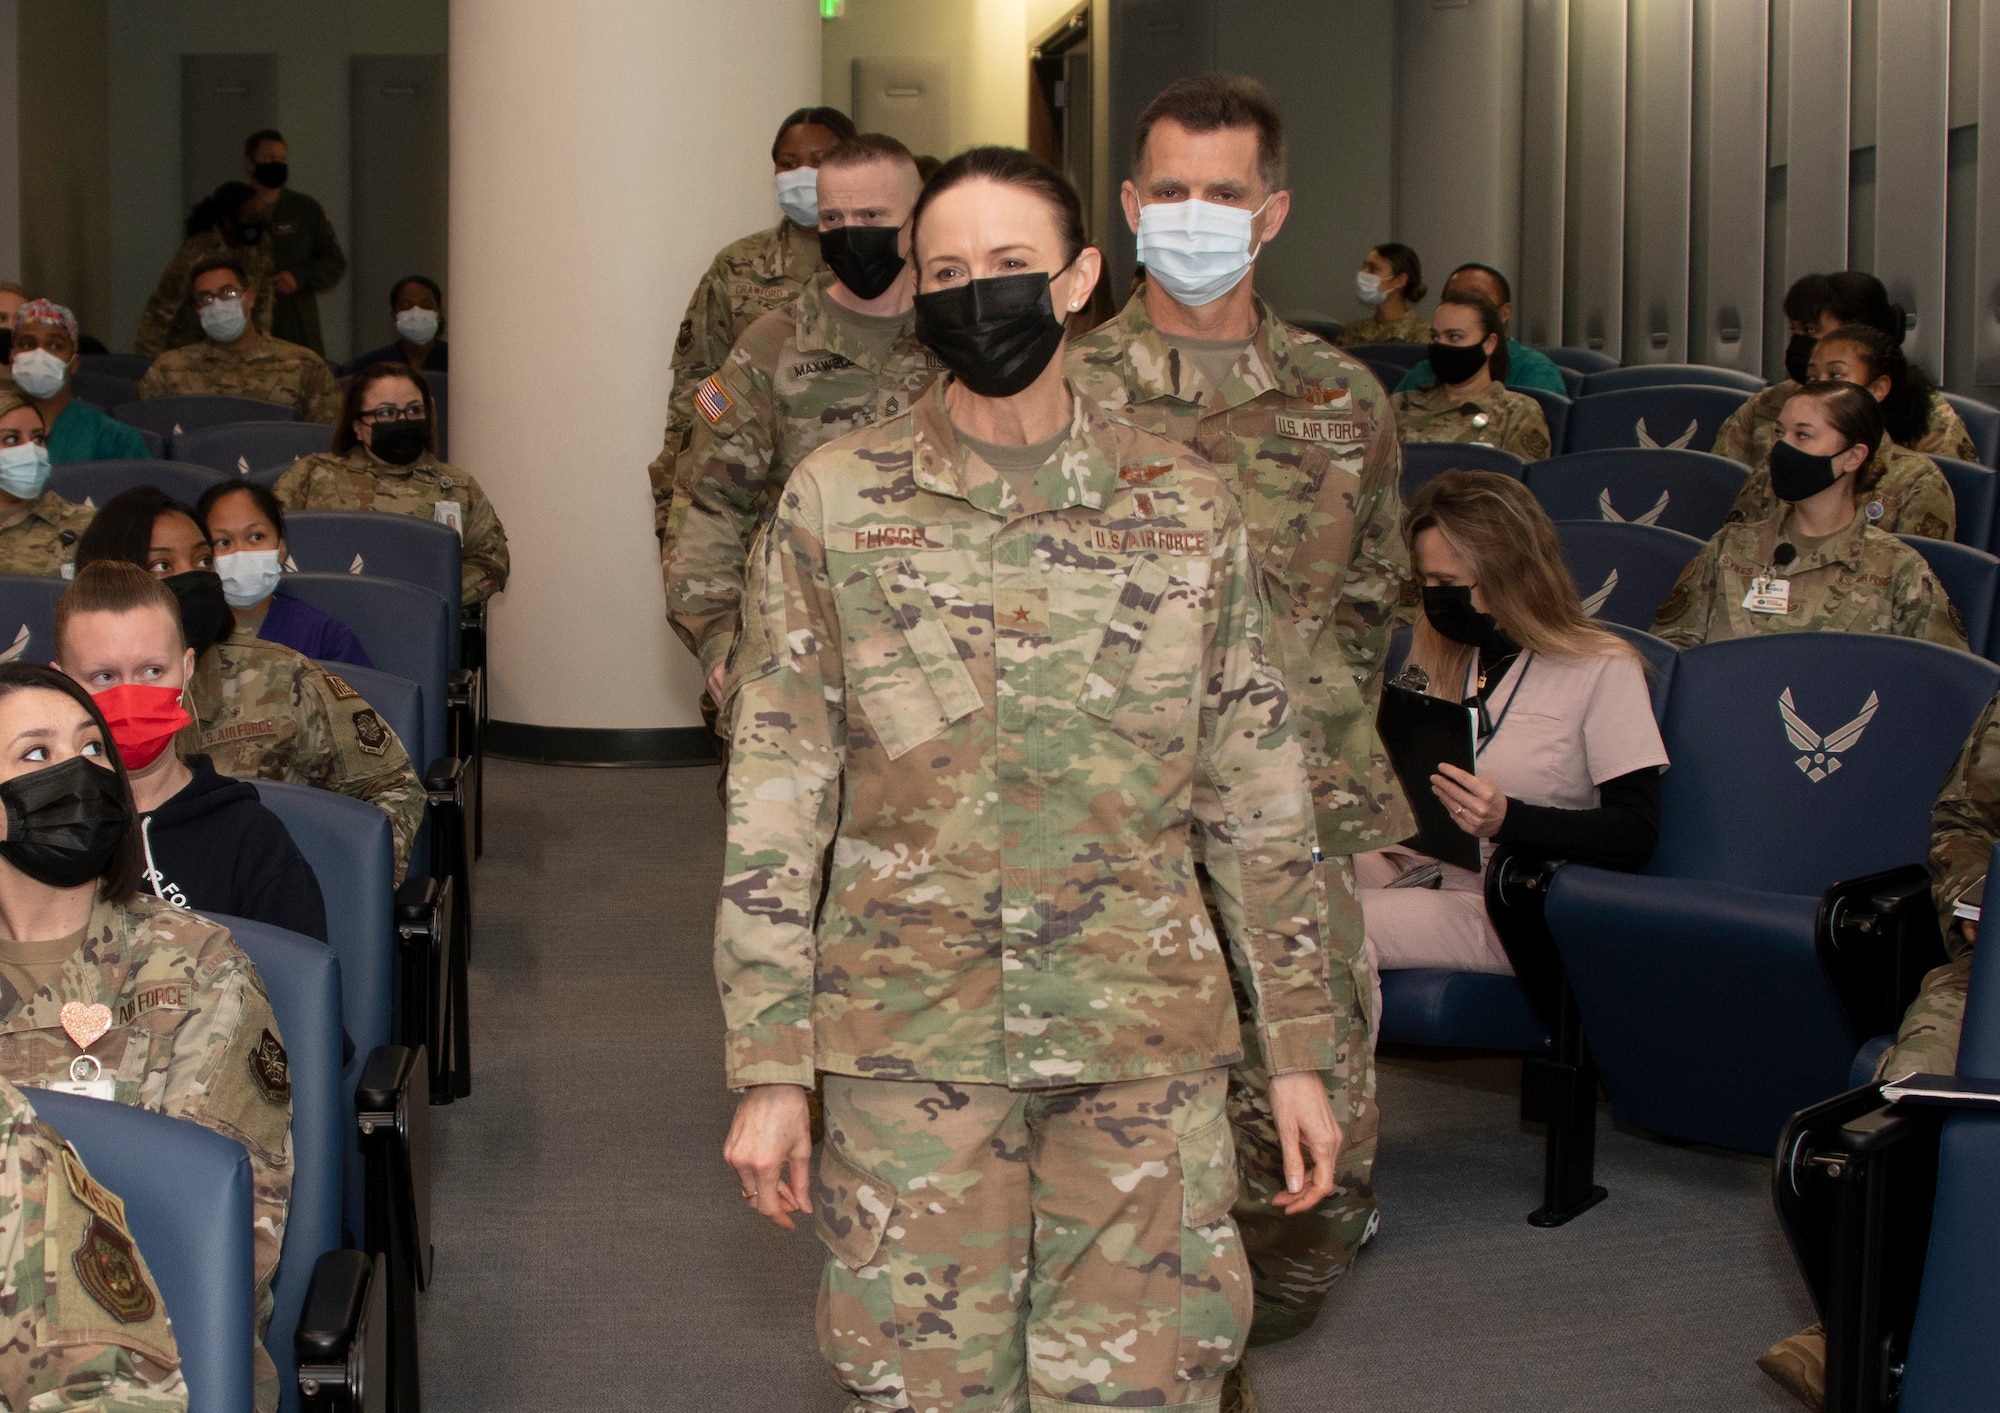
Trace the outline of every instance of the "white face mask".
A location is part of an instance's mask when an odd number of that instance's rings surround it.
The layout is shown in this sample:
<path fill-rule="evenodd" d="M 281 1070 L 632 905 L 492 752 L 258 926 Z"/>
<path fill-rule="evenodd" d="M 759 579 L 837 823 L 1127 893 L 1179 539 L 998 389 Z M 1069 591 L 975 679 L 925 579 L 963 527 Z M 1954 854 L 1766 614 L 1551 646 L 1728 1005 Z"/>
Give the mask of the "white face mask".
<path fill-rule="evenodd" d="M 245 550 L 217 556 L 214 562 L 215 570 L 221 579 L 225 599 L 232 608 L 249 608 L 268 597 L 279 583 L 282 572 L 279 552 L 275 550 Z"/>
<path fill-rule="evenodd" d="M 394 323 L 399 335 L 413 344 L 428 344 L 436 337 L 440 324 L 440 317 L 437 311 L 419 307 L 409 307 L 395 314 Z"/>
<path fill-rule="evenodd" d="M 1362 303 L 1376 307 L 1385 301 L 1387 293 L 1382 287 L 1382 278 L 1368 271 L 1364 270 L 1357 273 L 1355 282 L 1357 295 Z"/>
<path fill-rule="evenodd" d="M 61 389 L 69 373 L 67 362 L 42 349 L 36 348 L 14 354 L 11 366 L 13 381 L 29 396 L 35 398 L 49 398 Z"/>
<path fill-rule="evenodd" d="M 199 321 L 206 334 L 217 343 L 231 343 L 242 336 L 247 324 L 247 318 L 241 298 L 219 299 L 202 308 L 199 313 Z"/>
<path fill-rule="evenodd" d="M 1252 241 L 1252 223 L 1264 206 L 1253 212 L 1196 199 L 1179 202 L 1157 202 L 1141 206 L 1137 237 L 1137 258 L 1172 298 L 1184 306 L 1199 307 L 1215 300 L 1236 287 L 1250 270 L 1258 250 Z"/>
<path fill-rule="evenodd" d="M 817 169 L 809 165 L 789 170 L 777 172 L 775 176 L 776 199 L 784 214 L 792 221 L 802 226 L 816 229 L 818 222 Z"/>
<path fill-rule="evenodd" d="M 0 489 L 22 500 L 34 500 L 44 492 L 50 477 L 50 461 L 45 445 L 30 442 L 0 448 Z"/>

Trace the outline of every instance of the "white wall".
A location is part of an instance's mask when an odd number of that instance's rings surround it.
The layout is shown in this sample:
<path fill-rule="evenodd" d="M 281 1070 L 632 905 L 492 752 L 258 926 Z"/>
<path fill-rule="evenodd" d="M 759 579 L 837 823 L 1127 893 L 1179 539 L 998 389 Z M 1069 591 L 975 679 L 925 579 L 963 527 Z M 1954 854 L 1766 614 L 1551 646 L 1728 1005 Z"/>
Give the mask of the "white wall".
<path fill-rule="evenodd" d="M 355 53 L 445 53 L 447 31 L 446 0 L 201 0 L 110 0 L 111 321 L 103 336 L 114 349 L 129 349 L 145 302 L 182 237 L 180 162 L 181 56 L 186 53 L 276 53 L 279 57 L 279 126 L 288 138 L 293 187 L 320 200 L 345 245 L 349 241 L 348 58 Z M 337 360 L 349 355 L 350 305 L 344 284 L 319 298 L 327 352 Z"/>

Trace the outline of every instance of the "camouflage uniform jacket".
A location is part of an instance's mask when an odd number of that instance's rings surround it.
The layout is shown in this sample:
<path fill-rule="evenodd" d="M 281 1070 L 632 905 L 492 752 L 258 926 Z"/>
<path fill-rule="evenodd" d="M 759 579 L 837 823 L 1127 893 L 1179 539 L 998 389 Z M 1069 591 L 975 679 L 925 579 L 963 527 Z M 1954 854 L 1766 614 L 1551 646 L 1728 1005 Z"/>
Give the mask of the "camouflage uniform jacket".
<path fill-rule="evenodd" d="M 33 502 L 16 502 L 13 508 L 0 513 L 0 573 L 65 578 L 72 575 L 75 545 L 95 515 L 94 508 L 67 502 L 52 491 L 46 491 Z"/>
<path fill-rule="evenodd" d="M 753 564 L 733 694 L 728 841 L 715 956 L 726 1021 L 728 1083 L 811 1083 L 814 1070 L 1028 1089 L 1165 1076 L 1233 1064 L 1242 1048 L 1228 968 L 1197 887 L 1188 825 L 1193 783 L 1200 778 L 1223 799 L 1229 830 L 1208 848 L 1241 869 L 1240 903 L 1224 923 L 1253 980 L 1257 1020 L 1274 1072 L 1330 1068 L 1355 1006 L 1346 969 L 1330 969 L 1321 943 L 1327 904 L 1313 854 L 1309 789 L 1280 678 L 1263 656 L 1266 607 L 1234 497 L 1185 447 L 1107 418 L 1075 390 L 1069 438 L 1020 492 L 958 442 L 938 384 L 915 410 L 812 453 L 794 474 Z"/>
<path fill-rule="evenodd" d="M 699 417 L 678 470 L 664 569 L 670 622 L 708 672 L 725 661 L 738 632 L 746 555 L 754 535 L 774 510 L 785 480 L 806 454 L 837 437 L 907 411 L 943 365 L 915 339 L 911 313 L 886 362 L 878 361 L 830 309 L 831 271 L 816 275 L 796 301 L 761 317 L 740 339 L 698 404 Z"/>
<path fill-rule="evenodd" d="M 2000 839 L 2000 697 L 1994 698 L 1981 713 L 1934 806 L 1929 864 L 1947 952 L 1956 959 L 1971 948 L 1952 910 L 1962 900 L 1978 907 L 1992 849 Z"/>
<path fill-rule="evenodd" d="M 1878 633 L 1918 638 L 1963 650 L 1968 646 L 1960 618 L 1920 554 L 1856 515 L 1849 527 L 1792 559 L 1781 573 L 1773 567 L 1772 556 L 1779 541 L 1794 537 L 1789 508 L 1758 522 L 1727 523 L 1684 570 L 1659 610 L 1651 631 L 1678 648 L 1761 634 L 1807 631 Z M 1785 613 L 1754 612 L 1742 606 L 1754 577 L 1779 577 L 1789 582 L 1789 608 Z"/>
<path fill-rule="evenodd" d="M 1931 458 L 1900 446 L 1884 435 L 1878 447 L 1877 460 L 1882 473 L 1865 497 L 1857 492 L 1857 505 L 1868 522 L 1884 532 L 1950 541 L 1955 533 L 1955 501 L 1948 482 Z M 1750 472 L 1727 517 L 1730 522 L 1763 520 L 1777 511 L 1779 503 L 1772 491 L 1768 465 Z"/>
<path fill-rule="evenodd" d="M 461 591 L 465 605 L 484 601 L 505 587 L 511 564 L 505 530 L 490 501 L 474 477 L 438 460 L 428 452 L 406 467 L 387 465 L 358 445 L 345 454 L 325 452 L 298 459 L 279 479 L 273 491 L 286 510 L 361 510 L 410 515 L 425 520 L 439 520 L 438 505 L 460 505 Z"/>
<path fill-rule="evenodd" d="M 672 363 L 674 374 L 662 452 L 648 468 L 656 507 L 656 529 L 665 534 L 676 481 L 676 459 L 688 444 L 694 421 L 696 388 L 720 369 L 737 340 L 763 315 L 790 302 L 823 267 L 816 234 L 785 219 L 776 227 L 738 240 L 720 250 L 694 292 L 677 335 Z"/>
<path fill-rule="evenodd" d="M 1277 615 L 1274 639 L 1313 784 L 1319 837 L 1326 854 L 1351 854 L 1395 842 L 1416 828 L 1373 727 L 1382 667 L 1398 606 L 1414 582 L 1400 528 L 1401 453 L 1386 395 L 1367 368 L 1308 333 L 1289 327 L 1258 300 L 1259 326 L 1244 357 L 1221 389 L 1207 388 L 1200 372 L 1177 357 L 1135 296 L 1117 318 L 1072 343 L 1065 369 L 1082 390 L 1113 415 L 1183 443 L 1210 463 L 1240 501 L 1252 552 Z"/>
<path fill-rule="evenodd" d="M 1788 378 L 1763 390 L 1746 400 L 1720 427 L 1711 451 L 1754 469 L 1763 466 L 1778 435 L 1777 422 L 1786 401 L 1800 390 L 1801 384 Z M 1926 433 L 1908 450 L 1928 456 L 1942 456 L 1977 462 L 1977 453 L 1964 423 L 1941 393 L 1932 391 Z M 1907 530 L 1901 533 L 1923 533 Z"/>
<path fill-rule="evenodd" d="M 1471 400 L 1454 400 L 1442 383 L 1393 394 L 1398 429 L 1404 443 L 1451 443 L 1485 445 L 1509 452 L 1530 463 L 1551 455 L 1549 432 L 1540 404 L 1531 396 L 1510 390 L 1496 381 Z"/>
<path fill-rule="evenodd" d="M 51 982 L 25 998 L 0 977 L 0 1075 L 19 1086 L 44 1086 L 71 1079 L 70 1063 L 86 1053 L 101 1065 L 101 1077 L 115 1082 L 115 1101 L 200 1124 L 244 1144 L 251 1164 L 259 1341 L 272 1315 L 271 1283 L 278 1263 L 293 1182 L 290 1081 L 282 1040 L 261 980 L 225 927 L 142 894 L 123 904 L 96 901 L 82 943 Z M 109 1028 L 84 1051 L 64 1028 L 60 1012 L 70 1002 L 108 1007 Z M 275 1369 L 259 1342 L 256 1352 L 260 1404 L 275 1407 Z"/>
<path fill-rule="evenodd" d="M 1414 312 L 1408 312 L 1399 319 L 1387 319 L 1378 311 L 1365 318 L 1349 322 L 1341 327 L 1335 339 L 1336 346 L 1344 348 L 1363 344 L 1392 343 L 1429 344 L 1433 331 L 1431 323 Z"/>
<path fill-rule="evenodd" d="M 183 755 L 208 754 L 218 773 L 239 778 L 284 781 L 328 789 L 376 805 L 388 815 L 392 826 L 396 882 L 402 882 L 428 799 L 396 734 L 348 683 L 289 648 L 253 637 L 239 626 L 199 656 L 187 689 L 186 708 L 195 720 L 175 737 Z"/>
<path fill-rule="evenodd" d="M 265 335 L 243 350 L 227 348 L 208 340 L 167 351 L 156 358 L 140 382 L 135 396 L 141 399 L 180 394 L 221 395 L 255 399 L 292 407 L 301 422 L 331 424 L 337 420 L 343 396 L 338 380 L 325 360 L 308 348 Z"/>
<path fill-rule="evenodd" d="M 29 1413 L 84 1407 L 106 1413 L 185 1413 L 188 1397 L 165 1303 L 130 1232 L 121 1199 L 91 1178 L 81 1159 L 56 1131 L 38 1119 L 28 1097 L 12 1084 L 0 1079 L 0 1309 L 7 1313 L 0 1326 L 0 1405 Z"/>
<path fill-rule="evenodd" d="M 244 263 L 243 277 L 255 294 L 250 316 L 260 334 L 270 334 L 277 297 L 275 285 L 276 270 L 268 237 L 246 246 L 229 246 L 219 231 L 213 230 L 187 238 L 169 263 L 142 313 L 135 344 L 137 352 L 155 357 L 171 349 L 204 342 L 206 338 L 191 301 L 191 275 L 195 266 L 211 256 L 228 255 Z"/>

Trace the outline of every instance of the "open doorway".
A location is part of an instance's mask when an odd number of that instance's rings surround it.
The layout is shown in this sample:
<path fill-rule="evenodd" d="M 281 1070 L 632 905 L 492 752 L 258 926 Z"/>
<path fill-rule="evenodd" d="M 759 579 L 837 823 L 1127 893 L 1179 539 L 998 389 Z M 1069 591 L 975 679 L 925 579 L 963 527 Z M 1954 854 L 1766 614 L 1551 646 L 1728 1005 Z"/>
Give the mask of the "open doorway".
<path fill-rule="evenodd" d="M 1091 41 L 1088 3 L 1080 4 L 1029 47 L 1028 148 L 1065 174 L 1083 199 L 1086 216 L 1090 212 L 1092 184 L 1092 136 Z"/>

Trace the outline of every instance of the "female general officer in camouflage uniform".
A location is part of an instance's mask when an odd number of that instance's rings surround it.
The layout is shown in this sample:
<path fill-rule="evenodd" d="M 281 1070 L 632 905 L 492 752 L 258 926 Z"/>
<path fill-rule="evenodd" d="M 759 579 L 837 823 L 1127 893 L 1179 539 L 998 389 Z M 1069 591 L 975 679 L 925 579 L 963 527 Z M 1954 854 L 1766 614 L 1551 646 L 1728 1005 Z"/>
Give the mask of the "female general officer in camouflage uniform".
<path fill-rule="evenodd" d="M 1683 572 L 1657 613 L 1652 632 L 1679 648 L 1761 634 L 1806 631 L 1881 633 L 1920 638 L 1963 650 L 1968 645 L 1958 614 L 1919 553 L 1870 524 L 1861 507 L 1881 466 L 1876 450 L 1883 433 L 1879 406 L 1866 391 L 1846 382 L 1809 382 L 1786 403 L 1780 418 L 1781 440 L 1771 449 L 1770 472 L 1776 507 L 1759 520 L 1727 522 Z"/>
<path fill-rule="evenodd" d="M 1247 956 L 1295 1206 L 1310 1207 L 1329 1193 L 1339 1138 L 1318 1072 L 1332 1065 L 1336 1006 L 1320 939 L 1326 900 L 1313 861 L 1309 782 L 1261 636 L 1268 618 L 1237 505 L 1206 465 L 1179 444 L 1109 419 L 1061 376 L 1059 315 L 1083 306 L 1100 271 L 1072 190 L 1035 157 L 985 147 L 955 157 L 933 177 L 914 215 L 920 333 L 953 373 L 907 413 L 819 449 L 795 470 L 754 563 L 733 670 L 729 842 L 715 956 L 726 1016 L 728 1082 L 746 1090 L 725 1152 L 755 1210 L 781 1225 L 811 1210 L 828 1253 L 819 1317 L 823 1350 L 858 1409 L 996 1410 L 1071 1403 L 1211 1409 L 1246 1336 L 1252 1291 L 1230 1210 L 1236 1175 L 1225 1101 L 1227 1067 L 1242 1053 L 1227 968 L 1201 902 L 1188 835 L 1197 778 L 1225 801 L 1206 861 L 1233 874 L 1230 940 Z M 809 1200 L 806 1092 L 824 1074 L 826 1145 Z"/>
<path fill-rule="evenodd" d="M 5 837 L 0 840 L 0 1076 L 17 1085 L 65 1088 L 199 1123 L 245 1145 L 252 1169 L 255 1276 L 258 1284 L 256 1368 L 258 1408 L 277 1408 L 278 1376 L 260 1341 L 272 1315 L 271 1285 L 285 1230 L 292 1179 L 290 1081 L 284 1048 L 261 980 L 225 928 L 139 892 L 143 857 L 129 787 L 102 717 L 83 688 L 49 667 L 18 662 L 0 665 L 0 807 L 4 807 Z"/>

